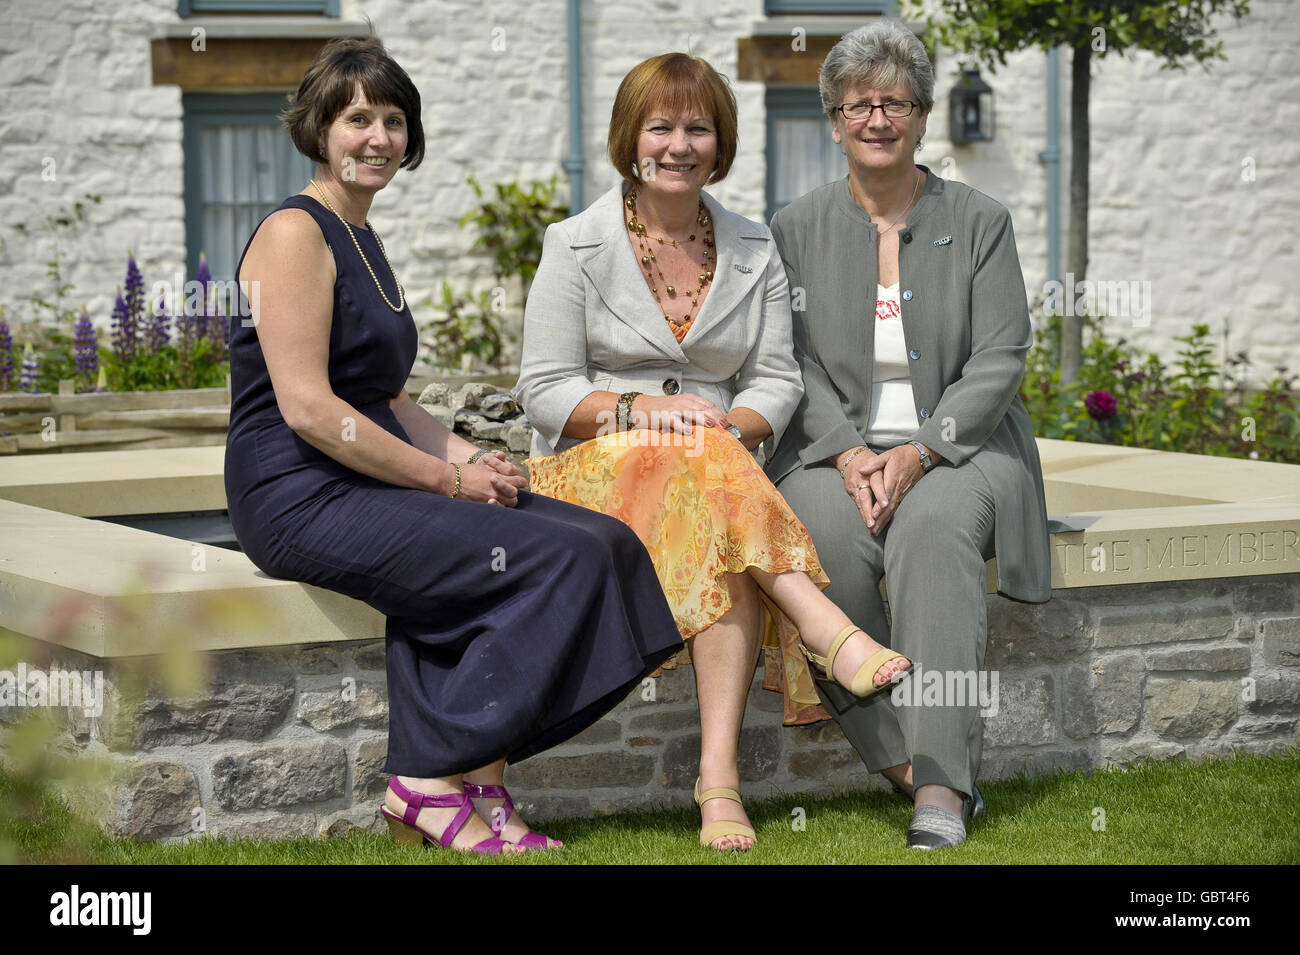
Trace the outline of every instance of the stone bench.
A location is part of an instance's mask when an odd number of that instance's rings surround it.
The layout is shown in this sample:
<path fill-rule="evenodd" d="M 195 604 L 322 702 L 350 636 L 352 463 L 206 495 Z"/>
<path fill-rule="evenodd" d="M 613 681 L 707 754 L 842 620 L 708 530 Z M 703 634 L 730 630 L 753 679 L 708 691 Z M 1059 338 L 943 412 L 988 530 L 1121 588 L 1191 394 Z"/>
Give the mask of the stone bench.
<path fill-rule="evenodd" d="M 223 512 L 222 447 L 96 453 L 0 460 L 0 621 L 14 650 L 0 668 L 103 674 L 103 709 L 0 706 L 0 729 L 7 738 L 29 712 L 49 723 L 50 752 L 99 758 L 117 774 L 101 789 L 67 787 L 69 802 L 111 830 L 146 839 L 211 834 L 278 837 L 376 828 L 386 742 L 383 617 L 368 606 L 329 591 L 264 576 L 239 552 L 94 518 Z M 1140 758 L 1268 750 L 1297 745 L 1300 704 L 1300 467 L 1039 440 L 1053 530 L 1053 600 L 1045 605 L 1022 605 L 990 593 L 987 669 L 997 675 L 996 711 L 987 716 L 983 776 L 1124 764 Z M 698 752 L 698 725 L 690 670 L 667 670 L 575 740 L 508 770 L 515 799 L 534 816 L 571 816 L 688 803 Z M 879 787 L 832 723 L 782 729 L 779 695 L 761 690 L 756 677 L 741 744 L 744 791 L 754 797 Z"/>

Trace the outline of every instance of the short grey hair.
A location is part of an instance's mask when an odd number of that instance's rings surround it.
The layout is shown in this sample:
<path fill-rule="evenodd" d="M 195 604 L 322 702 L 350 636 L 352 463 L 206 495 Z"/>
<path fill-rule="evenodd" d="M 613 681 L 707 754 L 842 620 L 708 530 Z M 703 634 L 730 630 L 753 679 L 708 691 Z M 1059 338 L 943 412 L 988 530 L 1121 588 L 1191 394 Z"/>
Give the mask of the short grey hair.
<path fill-rule="evenodd" d="M 845 86 L 867 82 L 877 89 L 906 85 L 921 104 L 922 112 L 929 111 L 933 107 L 934 71 L 928 55 L 919 38 L 904 24 L 895 20 L 881 18 L 842 36 L 827 56 L 821 67 L 819 75 L 819 91 L 824 112 L 831 116 L 840 102 Z"/>

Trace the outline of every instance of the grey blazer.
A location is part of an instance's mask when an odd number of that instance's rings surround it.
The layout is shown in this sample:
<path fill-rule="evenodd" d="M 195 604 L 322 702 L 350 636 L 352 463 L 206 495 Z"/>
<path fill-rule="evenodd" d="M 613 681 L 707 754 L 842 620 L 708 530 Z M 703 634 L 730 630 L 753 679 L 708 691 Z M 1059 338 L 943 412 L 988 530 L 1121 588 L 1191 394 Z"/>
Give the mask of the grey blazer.
<path fill-rule="evenodd" d="M 793 356 L 790 307 L 786 275 L 768 227 L 727 211 L 706 192 L 702 198 L 712 218 L 717 255 L 714 282 L 684 342 L 677 343 L 643 276 L 624 218 L 622 181 L 583 212 L 546 229 L 542 258 L 526 303 L 520 377 L 514 393 L 534 428 L 532 455 L 550 455 L 581 442 L 561 435 L 564 426 L 578 404 L 593 391 L 635 391 L 656 395 L 690 392 L 707 398 L 725 411 L 744 406 L 764 416 L 778 440 L 803 391 L 799 371 Z"/>
<path fill-rule="evenodd" d="M 912 438 L 943 455 L 951 465 L 978 467 L 994 491 L 996 514 L 995 537 L 999 592 L 1021 601 L 1044 602 L 1050 598 L 1050 551 L 1042 475 L 1031 420 L 1017 394 L 1033 336 L 1009 211 L 990 198 L 962 184 L 946 181 L 927 170 L 927 185 L 899 238 L 901 309 L 919 427 Z M 863 443 L 870 410 L 877 278 L 876 226 L 851 197 L 847 177 L 811 192 L 779 211 L 771 226 L 786 267 L 795 307 L 793 339 L 806 390 L 766 471 L 775 483 L 796 469 L 822 465 L 826 458 Z"/>

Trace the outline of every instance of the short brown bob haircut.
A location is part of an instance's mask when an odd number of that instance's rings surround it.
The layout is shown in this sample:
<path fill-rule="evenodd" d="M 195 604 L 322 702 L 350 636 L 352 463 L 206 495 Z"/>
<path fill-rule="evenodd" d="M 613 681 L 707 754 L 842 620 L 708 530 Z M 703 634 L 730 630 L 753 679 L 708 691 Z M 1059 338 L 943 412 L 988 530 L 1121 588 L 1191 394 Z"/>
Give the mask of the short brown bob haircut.
<path fill-rule="evenodd" d="M 735 96 L 726 80 L 705 60 L 682 53 L 667 53 L 646 60 L 634 67 L 624 78 L 617 92 L 612 109 L 607 148 L 609 159 L 623 177 L 634 185 L 640 180 L 637 165 L 637 142 L 644 122 L 654 111 L 672 115 L 693 111 L 712 118 L 717 138 L 717 164 L 707 183 L 720 182 L 727 174 L 736 155 L 738 140 L 738 122 Z"/>
<path fill-rule="evenodd" d="M 408 140 L 400 168 L 416 169 L 423 159 L 425 147 L 419 93 L 408 75 L 385 50 L 377 37 L 337 39 L 326 44 L 308 69 L 290 105 L 280 117 L 298 151 L 317 164 L 327 163 L 321 148 L 328 128 L 353 99 L 358 83 L 370 104 L 397 107 L 405 113 Z"/>

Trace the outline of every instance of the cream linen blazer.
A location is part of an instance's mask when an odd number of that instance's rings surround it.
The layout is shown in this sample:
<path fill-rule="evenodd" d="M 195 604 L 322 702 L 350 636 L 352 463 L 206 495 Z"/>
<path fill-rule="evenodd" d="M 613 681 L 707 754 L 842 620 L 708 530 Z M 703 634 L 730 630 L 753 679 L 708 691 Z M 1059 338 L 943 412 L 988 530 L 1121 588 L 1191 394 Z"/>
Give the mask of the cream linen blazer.
<path fill-rule="evenodd" d="M 717 257 L 713 284 L 684 342 L 677 343 L 645 280 L 624 220 L 624 185 L 622 181 L 578 215 L 547 227 L 541 261 L 526 303 L 520 377 L 514 393 L 533 427 L 532 455 L 551 455 L 581 442 L 561 434 L 576 405 L 594 391 L 637 391 L 652 395 L 697 393 L 725 411 L 742 406 L 763 415 L 775 433 L 766 446 L 774 449 L 804 391 L 793 349 L 789 288 L 785 270 L 769 228 L 726 210 L 711 195 L 701 194 L 713 223 Z"/>

